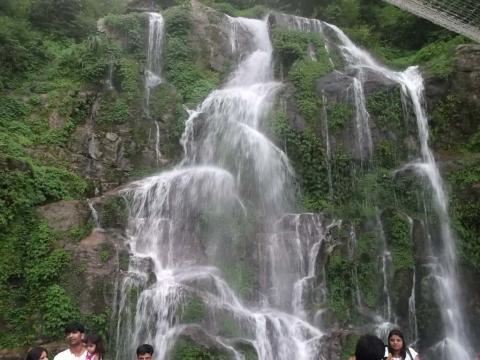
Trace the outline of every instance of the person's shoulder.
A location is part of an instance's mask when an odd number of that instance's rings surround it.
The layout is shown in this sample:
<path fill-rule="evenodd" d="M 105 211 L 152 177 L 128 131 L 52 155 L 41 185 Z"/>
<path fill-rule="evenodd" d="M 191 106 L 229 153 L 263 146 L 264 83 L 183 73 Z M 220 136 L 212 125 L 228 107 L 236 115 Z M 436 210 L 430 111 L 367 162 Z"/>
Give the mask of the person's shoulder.
<path fill-rule="evenodd" d="M 69 357 L 70 350 L 67 348 L 66 350 L 62 351 L 56 355 L 55 354 L 54 360 L 61 360 L 65 359 Z"/>
<path fill-rule="evenodd" d="M 413 348 L 409 347 L 409 350 L 413 358 L 414 360 L 415 358 L 418 354 Z"/>

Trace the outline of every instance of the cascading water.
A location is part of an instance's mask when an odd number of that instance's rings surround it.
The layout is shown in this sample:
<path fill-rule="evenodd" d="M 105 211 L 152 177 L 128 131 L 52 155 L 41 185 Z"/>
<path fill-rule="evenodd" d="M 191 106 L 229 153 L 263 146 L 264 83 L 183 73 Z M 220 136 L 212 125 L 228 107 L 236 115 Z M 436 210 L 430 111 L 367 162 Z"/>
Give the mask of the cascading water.
<path fill-rule="evenodd" d="M 272 50 L 266 21 L 228 17 L 231 50 L 241 61 L 223 87 L 211 93 L 195 111 L 190 111 L 182 141 L 185 157 L 177 168 L 132 184 L 124 193 L 131 205 L 127 235 L 132 254 L 128 272 L 119 287 L 119 297 L 117 305 L 116 359 L 129 359 L 140 341 L 154 344 L 158 360 L 167 359 L 174 343 L 190 326 L 183 321 L 183 312 L 192 297 L 205 304 L 210 322 L 202 322 L 202 331 L 234 359 L 245 358 L 234 341 L 218 331 L 219 314 L 231 316 L 242 332 L 237 337 L 254 347 L 260 360 L 322 359 L 322 308 L 312 315 L 305 305 L 305 298 L 315 298 L 316 303 L 326 307 L 326 291 L 323 270 L 319 265 L 329 228 L 338 224 L 323 225 L 324 220 L 313 214 L 288 214 L 294 196 L 291 191 L 293 174 L 286 155 L 262 133 L 263 122 L 281 85 L 273 79 Z M 354 71 L 351 88 L 354 95 L 355 117 L 359 152 L 362 163 L 370 163 L 374 149 L 363 87 L 365 70 L 373 71 L 399 84 L 408 103 L 412 105 L 418 127 L 422 160 L 404 167 L 416 169 L 428 179 L 441 225 L 440 250 L 431 249 L 432 275 L 437 285 L 439 306 L 443 309 L 445 330 L 444 359 L 469 359 L 469 347 L 463 323 L 456 279 L 455 244 L 448 217 L 448 203 L 439 172 L 428 144 L 427 119 L 423 103 L 423 82 L 417 68 L 410 68 L 403 72 L 394 72 L 378 64 L 365 52 L 357 47 L 335 26 L 315 20 L 283 15 L 278 17 L 284 24 L 303 31 L 325 32 L 327 28 L 335 34 L 340 43 L 339 48 L 349 69 Z M 234 219 L 247 220 L 252 214 L 257 218 L 255 226 L 262 229 L 257 261 L 260 270 L 259 293 L 249 299 L 248 307 L 227 282 L 224 270 L 218 263 L 227 246 L 224 239 L 217 232 L 204 237 L 201 219 L 206 217 L 228 222 Z M 154 70 L 160 63 L 153 60 L 153 54 L 160 54 L 164 22 L 151 14 L 150 31 L 146 78 L 147 110 L 150 89 L 161 82 L 161 67 Z M 389 296 L 388 278 L 385 274 L 384 279 L 386 306 L 378 331 L 387 331 L 394 319 Z M 409 302 L 411 331 L 416 335 L 415 284 Z M 362 296 L 355 271 L 355 303 L 362 309 Z M 384 274 L 388 272 L 388 250 L 384 239 L 384 251 L 382 259 Z M 355 228 L 351 226 L 351 257 L 356 253 Z M 325 115 L 326 144 L 329 149 L 327 120 Z M 240 33 L 248 33 L 249 43 L 239 37 Z M 330 55 L 331 45 L 327 40 L 326 49 Z M 155 52 L 151 44 L 161 44 Z M 377 214 L 378 229 L 383 229 Z"/>
<path fill-rule="evenodd" d="M 332 201 L 334 194 L 333 190 L 332 171 L 332 156 L 330 140 L 329 129 L 328 119 L 327 104 L 327 98 L 322 90 L 322 116 L 324 123 L 324 133 L 326 153 L 326 157 L 325 157 L 327 172 L 327 177 L 329 189 L 329 197 Z"/>
<path fill-rule="evenodd" d="M 162 57 L 164 37 L 164 21 L 163 16 L 159 13 L 149 13 L 149 26 L 148 39 L 147 60 L 145 72 L 145 103 L 147 111 L 149 107 L 149 98 L 151 89 L 163 82 L 162 75 Z"/>
<path fill-rule="evenodd" d="M 432 257 L 432 275 L 435 280 L 438 293 L 437 299 L 443 318 L 445 340 L 437 346 L 442 347 L 441 354 L 446 359 L 459 359 L 466 360 L 473 357 L 469 354 L 471 348 L 465 328 L 465 323 L 462 315 L 456 271 L 456 260 L 455 239 L 453 235 L 448 214 L 448 202 L 441 177 L 432 152 L 428 144 L 429 135 L 428 128 L 428 120 L 425 109 L 423 97 L 424 88 L 422 76 L 416 67 L 411 67 L 403 72 L 395 72 L 380 65 L 367 53 L 355 45 L 337 26 L 327 24 L 336 33 L 341 43 L 341 48 L 349 64 L 354 67 L 365 68 L 380 74 L 400 84 L 403 92 L 411 101 L 417 124 L 421 154 L 421 160 L 404 167 L 414 169 L 427 178 L 430 186 L 433 191 L 433 198 L 440 225 L 440 249 L 431 249 Z"/>
<path fill-rule="evenodd" d="M 101 229 L 98 213 L 94 207 L 92 202 L 89 198 L 87 201 L 87 202 L 89 209 L 90 209 L 93 221 L 94 221 L 95 227 L 94 229 Z"/>
<path fill-rule="evenodd" d="M 392 309 L 391 292 L 389 288 L 390 279 L 389 272 L 391 259 L 391 255 L 388 249 L 386 239 L 385 233 L 378 209 L 377 208 L 376 217 L 377 227 L 382 244 L 383 250 L 382 248 L 381 261 L 382 265 L 381 267 L 382 271 L 383 285 L 383 294 L 384 302 L 383 319 L 385 319 L 387 323 L 393 321 L 392 313 Z"/>
<path fill-rule="evenodd" d="M 162 58 L 164 38 L 164 20 L 161 14 L 152 12 L 148 14 L 149 18 L 148 44 L 147 53 L 147 61 L 145 71 L 145 77 L 144 81 L 145 85 L 145 113 L 148 119 L 150 116 L 150 100 L 151 90 L 163 82 L 162 73 Z M 157 120 L 155 123 L 155 150 L 157 166 L 161 158 L 160 145 L 160 128 Z"/>
<path fill-rule="evenodd" d="M 427 242 L 430 246 L 431 259 L 430 272 L 435 281 L 438 294 L 436 298 L 443 317 L 445 340 L 437 345 L 438 351 L 444 359 L 460 359 L 464 360 L 472 358 L 470 347 L 461 310 L 461 304 L 456 276 L 456 261 L 455 240 L 450 224 L 448 213 L 448 201 L 440 174 L 433 155 L 428 144 L 428 122 L 423 99 L 423 80 L 420 73 L 416 67 L 411 67 L 403 72 L 393 71 L 379 64 L 366 52 L 355 45 L 338 27 L 320 21 L 293 16 L 279 14 L 275 17 L 279 25 L 290 27 L 300 31 L 316 32 L 324 36 L 326 31 L 333 31 L 340 43 L 338 47 L 347 65 L 347 69 L 355 71 L 352 80 L 355 110 L 355 120 L 359 153 L 362 163 L 370 163 L 373 152 L 373 144 L 363 86 L 365 70 L 376 73 L 400 85 L 402 92 L 402 100 L 405 106 L 411 102 L 417 125 L 421 156 L 421 161 L 411 163 L 400 170 L 413 169 L 417 171 L 427 179 L 429 186 L 433 191 L 433 200 L 440 225 L 439 248 L 433 248 L 431 241 Z M 417 333 L 414 288 L 409 302 L 410 314 L 410 326 L 416 339 Z M 386 312 L 384 321 L 377 331 L 383 333 L 393 326 L 388 321 L 391 317 L 390 305 L 386 305 Z M 385 246 L 383 256 L 384 274 L 387 270 L 388 250 L 384 241 Z M 332 41 L 329 37 L 325 43 L 329 55 Z M 360 306 L 361 300 L 360 293 L 357 289 L 357 301 Z M 427 229 L 426 237 L 431 237 Z M 415 271 L 412 276 L 415 283 Z M 388 287 L 383 291 L 388 294 Z M 391 303 L 387 296 L 386 302 Z M 386 277 L 384 283 L 388 286 Z"/>
<path fill-rule="evenodd" d="M 272 50 L 266 21 L 229 17 L 232 50 L 241 61 L 224 86 L 210 94 L 196 111 L 191 111 L 182 140 L 186 157 L 176 169 L 131 184 L 124 193 L 130 204 L 130 213 L 127 232 L 132 255 L 128 272 L 119 287 L 120 296 L 117 304 L 116 359 L 130 359 L 138 342 L 151 342 L 155 347 L 155 357 L 160 360 L 167 359 L 177 337 L 190 327 L 183 321 L 183 311 L 193 297 L 203 303 L 214 324 L 221 322 L 218 314 L 230 314 L 242 332 L 240 338 L 254 347 L 260 360 L 323 359 L 321 351 L 323 332 L 306 322 L 309 316 L 303 307 L 303 297 L 312 291 L 321 299 L 325 293 L 321 284 L 313 284 L 312 279 L 322 271 L 316 266 L 328 228 L 323 225 L 321 219 L 311 214 L 285 215 L 292 201 L 292 171 L 286 155 L 262 133 L 262 123 L 271 107 L 276 92 L 281 85 L 273 79 Z M 211 219 L 220 219 L 224 223 L 246 219 L 253 214 L 256 219 L 256 226 L 264 229 L 266 240 L 259 245 L 264 254 L 282 252 L 290 268 L 285 268 L 291 275 L 287 291 L 273 270 L 278 265 L 278 257 L 259 256 L 259 267 L 265 270 L 258 301 L 247 307 L 226 282 L 221 268 L 215 266 L 230 245 L 216 231 L 204 236 L 205 224 Z M 202 322 L 202 332 L 234 359 L 245 358 L 233 342 L 217 332 L 216 326 Z M 235 37 L 242 32 L 248 34 L 248 43 L 244 44 Z M 283 252 L 283 247 L 293 245 L 297 251 L 292 253 Z M 230 267 L 239 259 L 233 258 Z M 275 299 L 267 295 L 279 294 Z"/>

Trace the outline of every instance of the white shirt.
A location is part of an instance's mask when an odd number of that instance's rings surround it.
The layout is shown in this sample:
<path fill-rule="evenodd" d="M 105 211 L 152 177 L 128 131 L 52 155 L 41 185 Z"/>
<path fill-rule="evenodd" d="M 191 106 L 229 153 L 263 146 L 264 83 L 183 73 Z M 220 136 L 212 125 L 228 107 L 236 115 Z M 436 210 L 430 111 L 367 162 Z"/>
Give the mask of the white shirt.
<path fill-rule="evenodd" d="M 410 357 L 408 352 L 407 351 L 406 356 L 405 360 L 415 360 L 416 356 L 418 355 L 416 351 L 413 349 L 409 347 L 410 354 L 411 354 L 413 358 Z M 393 357 L 393 360 L 402 360 L 402 358 L 400 357 Z M 56 360 L 55 358 L 54 360 Z"/>
<path fill-rule="evenodd" d="M 54 360 L 86 360 L 87 351 L 85 348 L 85 351 L 79 356 L 77 356 L 70 351 L 70 349 L 67 349 L 57 354 L 54 358 Z"/>

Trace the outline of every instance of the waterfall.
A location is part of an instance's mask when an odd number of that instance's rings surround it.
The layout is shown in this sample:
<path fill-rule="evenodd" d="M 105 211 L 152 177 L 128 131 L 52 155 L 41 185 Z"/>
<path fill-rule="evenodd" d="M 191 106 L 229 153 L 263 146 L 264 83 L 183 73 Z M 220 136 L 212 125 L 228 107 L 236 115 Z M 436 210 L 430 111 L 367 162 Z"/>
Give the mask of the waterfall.
<path fill-rule="evenodd" d="M 149 116 L 149 107 L 150 93 L 152 89 L 163 82 L 162 73 L 162 56 L 164 37 L 164 20 L 161 14 L 157 13 L 149 13 L 148 47 L 147 50 L 147 59 L 145 73 L 145 106 L 147 117 Z"/>
<path fill-rule="evenodd" d="M 355 108 L 355 128 L 356 126 L 358 152 L 363 163 L 367 163 L 371 162 L 373 151 L 373 145 L 369 121 L 369 115 L 366 108 L 366 101 L 363 88 L 363 71 L 359 70 L 357 74 L 353 79 L 353 84 L 352 82 Z"/>
<path fill-rule="evenodd" d="M 222 323 L 219 314 L 230 314 L 241 333 L 238 337 L 244 342 L 251 344 L 261 360 L 302 360 L 325 359 L 321 352 L 324 333 L 309 323 L 301 299 L 308 292 L 315 290 L 321 298 L 322 286 L 312 289 L 311 279 L 320 271 L 317 267 L 319 254 L 327 231 L 322 219 L 310 214 L 286 215 L 293 201 L 293 173 L 286 155 L 262 133 L 263 123 L 272 105 L 277 91 L 282 85 L 273 79 L 272 50 L 266 21 L 229 17 L 231 43 L 240 62 L 223 87 L 212 92 L 195 111 L 190 111 L 182 141 L 185 153 L 182 162 L 174 169 L 130 184 L 123 192 L 130 205 L 127 234 L 131 255 L 128 271 L 119 286 L 116 335 L 116 359 L 130 359 L 139 343 L 148 342 L 155 346 L 155 357 L 160 360 L 168 359 L 176 339 L 189 329 L 189 324 L 183 322 L 182 313 L 192 297 L 201 302 L 213 323 Z M 215 218 L 223 224 L 235 221 L 245 221 L 252 215 L 269 236 L 259 245 L 277 252 L 282 243 L 296 247 L 295 253 L 289 255 L 296 270 L 290 280 L 290 293 L 279 299 L 259 299 L 247 305 L 224 279 L 224 272 L 215 264 L 227 255 L 233 240 L 215 231 L 204 234 L 206 223 Z M 231 339 L 226 338 L 209 322 L 202 322 L 200 330 L 234 359 L 244 359 Z M 261 291 L 284 294 L 276 274 L 268 273 Z M 235 37 L 241 33 L 248 33 L 249 44 L 244 44 Z M 268 257 L 260 256 L 260 268 L 269 269 Z M 232 256 L 231 268 L 240 259 Z M 295 288 L 298 294 L 291 298 Z"/>
<path fill-rule="evenodd" d="M 162 155 L 161 156 L 160 143 L 160 129 L 159 122 L 157 121 L 155 121 L 156 130 L 155 145 L 155 149 L 157 165 L 158 165 Z"/>
<path fill-rule="evenodd" d="M 325 159 L 327 171 L 327 177 L 329 189 L 329 197 L 332 201 L 334 194 L 333 188 L 332 173 L 332 156 L 330 140 L 329 131 L 328 117 L 327 106 L 327 99 L 323 90 L 322 91 L 322 117 L 324 124 L 324 132 L 325 142 L 326 154 Z"/>
<path fill-rule="evenodd" d="M 95 226 L 95 229 L 101 229 L 100 223 L 99 220 L 98 213 L 94 207 L 92 201 L 89 199 L 87 199 L 87 203 L 89 208 L 91 212 L 92 218 L 94 222 Z"/>
<path fill-rule="evenodd" d="M 405 96 L 409 98 L 412 104 L 417 124 L 420 145 L 421 159 L 404 167 L 414 169 L 428 180 L 430 187 L 433 191 L 434 206 L 440 222 L 439 249 L 431 248 L 432 260 L 431 268 L 432 276 L 435 280 L 438 295 L 436 300 L 441 311 L 445 334 L 445 339 L 438 345 L 445 359 L 455 359 L 466 360 L 473 357 L 469 354 L 471 348 L 465 327 L 465 323 L 461 309 L 462 308 L 457 279 L 455 239 L 450 223 L 448 212 L 448 201 L 441 176 L 428 142 L 429 138 L 428 123 L 428 118 L 426 113 L 423 95 L 424 91 L 423 79 L 417 67 L 411 67 L 402 72 L 395 72 L 379 64 L 367 53 L 358 47 L 336 26 L 329 24 L 327 25 L 336 33 L 341 43 L 341 48 L 348 63 L 352 66 L 358 68 L 367 68 L 396 82 L 400 85 Z"/>
<path fill-rule="evenodd" d="M 439 295 L 435 297 L 441 311 L 445 334 L 445 340 L 436 346 L 446 359 L 458 359 L 465 360 L 471 358 L 471 348 L 465 328 L 457 277 L 455 239 L 448 214 L 448 200 L 441 177 L 432 152 L 428 144 L 429 135 L 428 122 L 423 96 L 424 89 L 422 77 L 417 67 L 411 67 L 402 72 L 393 71 L 380 64 L 368 53 L 355 45 L 338 27 L 318 20 L 308 19 L 292 16 L 279 14 L 274 16 L 278 24 L 301 31 L 316 32 L 324 36 L 326 31 L 333 32 L 339 42 L 338 47 L 346 63 L 348 75 L 352 77 L 352 82 L 355 110 L 355 125 L 357 137 L 358 151 L 363 164 L 370 163 L 374 151 L 363 85 L 366 70 L 379 74 L 399 84 L 402 90 L 402 99 L 404 103 L 411 102 L 417 125 L 421 160 L 405 165 L 401 170 L 414 169 L 428 180 L 429 187 L 433 192 L 433 204 L 440 223 L 439 248 L 434 248 L 431 241 L 427 241 L 431 255 L 431 263 L 429 267 Z M 384 285 L 387 286 L 386 274 L 388 262 L 388 251 L 385 247 L 382 258 L 382 268 L 384 272 Z M 410 322 L 416 324 L 414 298 L 414 290 L 412 290 L 410 309 L 413 317 Z M 392 324 L 387 321 L 377 330 L 383 334 Z M 391 308 L 390 301 L 387 296 L 386 317 L 391 318 Z M 333 41 L 330 37 L 325 42 L 328 55 Z M 388 293 L 388 288 L 384 288 L 384 293 Z M 414 325 L 414 337 L 416 333 L 416 325 Z"/>
<path fill-rule="evenodd" d="M 386 238 L 382 222 L 380 216 L 378 208 L 376 214 L 376 221 L 380 239 L 382 243 L 381 266 L 383 282 L 383 295 L 384 303 L 383 318 L 387 323 L 393 321 L 392 314 L 392 305 L 389 286 L 390 280 L 389 272 L 391 261 L 391 255 L 387 245 Z"/>
<path fill-rule="evenodd" d="M 106 81 L 105 79 L 106 90 L 110 91 L 114 89 L 113 83 L 113 79 L 114 63 L 112 56 L 109 61 L 107 76 Z"/>
<path fill-rule="evenodd" d="M 415 271 L 413 277 L 412 291 L 408 301 L 409 309 L 409 316 L 410 332 L 413 336 L 413 340 L 412 343 L 415 344 L 418 340 L 418 334 L 417 317 L 416 313 L 415 292 L 416 280 L 416 276 Z"/>

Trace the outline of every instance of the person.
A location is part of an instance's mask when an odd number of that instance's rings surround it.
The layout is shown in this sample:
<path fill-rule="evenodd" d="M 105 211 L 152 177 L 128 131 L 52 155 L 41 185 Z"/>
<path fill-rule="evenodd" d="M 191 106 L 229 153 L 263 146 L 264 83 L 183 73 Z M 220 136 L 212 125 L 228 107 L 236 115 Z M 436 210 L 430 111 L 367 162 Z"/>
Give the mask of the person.
<path fill-rule="evenodd" d="M 85 342 L 87 350 L 86 360 L 103 360 L 105 354 L 105 350 L 102 339 L 99 335 L 95 334 L 90 334 L 85 338 Z"/>
<path fill-rule="evenodd" d="M 398 329 L 395 329 L 389 332 L 388 339 L 388 351 L 389 353 L 388 360 L 419 360 L 419 356 L 415 350 L 407 346 L 402 332 Z"/>
<path fill-rule="evenodd" d="M 34 347 L 30 349 L 27 354 L 25 360 L 48 360 L 48 353 L 46 349 L 42 347 Z"/>
<path fill-rule="evenodd" d="M 368 334 L 360 337 L 356 345 L 355 351 L 355 355 L 348 360 L 382 360 L 386 358 L 385 346 L 382 340 L 377 337 L 373 335 Z"/>
<path fill-rule="evenodd" d="M 154 350 L 152 346 L 148 344 L 143 344 L 139 346 L 138 347 L 136 351 L 137 356 L 137 360 L 153 360 L 153 354 Z"/>
<path fill-rule="evenodd" d="M 86 360 L 87 353 L 84 341 L 84 336 L 85 330 L 83 325 L 77 322 L 72 322 L 66 326 L 65 331 L 67 341 L 69 348 L 61 352 L 54 357 L 54 360 Z"/>

